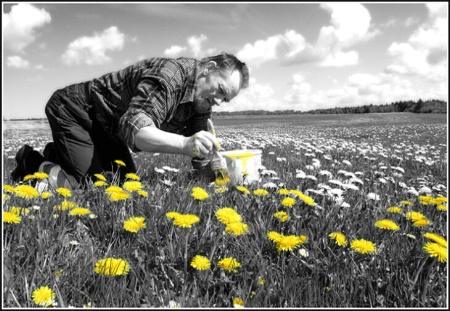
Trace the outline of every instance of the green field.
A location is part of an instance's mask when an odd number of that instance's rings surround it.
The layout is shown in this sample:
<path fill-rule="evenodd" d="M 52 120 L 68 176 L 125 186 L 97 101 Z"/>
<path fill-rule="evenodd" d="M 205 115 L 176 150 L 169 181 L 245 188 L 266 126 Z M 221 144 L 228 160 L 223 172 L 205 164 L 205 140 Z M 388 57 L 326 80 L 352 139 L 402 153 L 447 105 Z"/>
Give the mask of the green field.
<path fill-rule="evenodd" d="M 332 115 L 226 116 L 213 118 L 223 150 L 256 149 L 262 150 L 262 166 L 259 170 L 260 179 L 250 184 L 218 186 L 214 183 L 189 179 L 190 159 L 184 156 L 140 153 L 135 155 L 140 181 L 129 179 L 129 184 L 119 184 L 113 179 L 102 186 L 93 182 L 87 189 L 70 189 L 71 196 L 62 189 L 49 189 L 48 198 L 11 182 L 9 175 L 15 165 L 14 154 L 25 142 L 41 150 L 52 137 L 45 121 L 4 121 L 3 140 L 3 306 L 8 307 L 36 307 L 49 294 L 49 305 L 60 307 L 154 307 L 217 308 L 238 306 L 270 308 L 320 307 L 327 308 L 400 307 L 447 308 L 447 238 L 448 234 L 447 207 L 447 115 L 436 114 L 388 113 L 383 114 Z M 122 197 L 109 195 L 104 190 L 113 185 L 121 187 Z M 196 256 L 203 256 L 203 265 L 194 264 Z M 20 184 L 29 186 L 38 176 Z M 199 196 L 198 189 L 205 190 L 204 197 Z M 101 266 L 105 261 L 112 266 Z"/>

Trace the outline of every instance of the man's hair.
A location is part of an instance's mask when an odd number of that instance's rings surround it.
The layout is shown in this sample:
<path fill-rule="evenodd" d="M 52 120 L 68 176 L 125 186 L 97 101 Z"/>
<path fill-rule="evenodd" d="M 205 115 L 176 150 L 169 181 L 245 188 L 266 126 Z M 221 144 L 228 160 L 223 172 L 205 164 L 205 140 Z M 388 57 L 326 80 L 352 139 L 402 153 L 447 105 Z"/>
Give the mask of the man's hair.
<path fill-rule="evenodd" d="M 246 64 L 240 61 L 238 58 L 231 54 L 225 53 L 227 52 L 222 52 L 221 54 L 214 56 L 202 58 L 200 61 L 200 66 L 205 66 L 208 62 L 213 61 L 217 64 L 216 70 L 221 74 L 224 75 L 229 71 L 232 72 L 235 70 L 239 71 L 241 75 L 241 88 L 247 88 L 249 84 L 249 70 Z"/>

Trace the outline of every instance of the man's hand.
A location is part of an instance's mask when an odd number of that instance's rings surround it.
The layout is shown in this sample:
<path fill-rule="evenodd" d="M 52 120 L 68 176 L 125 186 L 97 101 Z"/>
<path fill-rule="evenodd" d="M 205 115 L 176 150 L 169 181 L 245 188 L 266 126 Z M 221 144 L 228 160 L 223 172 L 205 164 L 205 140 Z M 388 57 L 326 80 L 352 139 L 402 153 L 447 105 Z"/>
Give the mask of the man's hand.
<path fill-rule="evenodd" d="M 213 149 L 220 150 L 220 144 L 216 137 L 209 132 L 205 131 L 201 131 L 187 138 L 186 143 L 185 154 L 192 157 L 205 158 L 209 156 L 213 151 Z"/>

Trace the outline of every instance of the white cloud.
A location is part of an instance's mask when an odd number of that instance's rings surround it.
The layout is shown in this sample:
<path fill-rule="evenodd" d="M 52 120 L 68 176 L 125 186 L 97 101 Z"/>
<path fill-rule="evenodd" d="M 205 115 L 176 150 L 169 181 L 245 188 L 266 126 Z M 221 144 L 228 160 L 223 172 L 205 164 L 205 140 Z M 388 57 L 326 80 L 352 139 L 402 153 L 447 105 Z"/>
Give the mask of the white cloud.
<path fill-rule="evenodd" d="M 429 10 L 428 19 L 425 23 L 419 26 L 408 39 L 407 42 L 393 42 L 388 49 L 388 53 L 393 57 L 393 63 L 387 66 L 385 71 L 389 73 L 412 75 L 418 75 L 430 80 L 438 82 L 448 79 L 448 63 L 447 59 L 448 45 L 448 5 L 445 3 L 434 3 L 425 5 Z"/>
<path fill-rule="evenodd" d="M 2 13 L 3 34 L 4 46 L 5 48 L 14 52 L 22 52 L 25 47 L 34 42 L 37 36 L 36 29 L 43 26 L 51 21 L 51 15 L 44 9 L 39 9 L 28 3 L 18 3 L 20 4 L 12 5 L 10 13 Z"/>
<path fill-rule="evenodd" d="M 191 53 L 193 58 L 201 58 L 212 55 L 217 50 L 213 48 L 205 49 L 202 44 L 208 40 L 207 36 L 200 34 L 200 36 L 196 36 L 194 35 L 187 38 L 188 47 L 182 46 L 174 45 L 164 51 L 164 55 L 168 57 L 172 57 L 173 58 L 181 56 L 181 54 L 189 49 Z"/>
<path fill-rule="evenodd" d="M 293 30 L 286 30 L 284 34 L 280 34 L 269 37 L 264 40 L 259 40 L 252 44 L 246 44 L 236 55 L 238 58 L 251 65 L 258 66 L 265 62 L 272 60 L 281 59 L 282 64 L 288 65 L 301 63 L 316 62 L 323 66 L 330 66 L 339 67 L 353 65 L 357 64 L 359 57 L 356 51 L 348 49 L 359 43 L 369 40 L 380 32 L 370 29 L 370 25 L 371 17 L 368 10 L 362 4 L 352 3 L 325 3 L 320 6 L 331 14 L 331 25 L 325 26 L 320 29 L 319 35 L 315 44 L 308 43 L 302 35 Z"/>
<path fill-rule="evenodd" d="M 236 55 L 240 60 L 251 65 L 258 66 L 265 62 L 272 60 L 277 59 L 277 49 L 279 45 L 282 41 L 282 37 L 283 36 L 279 35 L 269 37 L 265 40 L 259 40 L 253 44 L 246 44 Z"/>
<path fill-rule="evenodd" d="M 182 47 L 174 45 L 168 49 L 167 48 L 164 52 L 164 55 L 168 57 L 177 57 L 188 48 L 184 47 Z"/>
<path fill-rule="evenodd" d="M 19 56 L 10 56 L 6 58 L 8 59 L 7 60 L 6 64 L 9 68 L 10 67 L 21 69 L 26 69 L 30 68 L 30 65 L 28 61 Z"/>
<path fill-rule="evenodd" d="M 84 36 L 77 39 L 70 43 L 67 49 L 62 56 L 63 62 L 68 65 L 76 65 L 81 64 L 94 65 L 107 63 L 111 61 L 111 58 L 105 52 L 121 50 L 123 48 L 124 44 L 125 35 L 119 31 L 117 27 L 113 26 L 100 33 L 94 33 L 94 35 L 90 37 Z"/>
<path fill-rule="evenodd" d="M 201 34 L 200 36 L 193 36 L 189 37 L 187 41 L 192 53 L 195 58 L 203 56 L 202 53 L 202 46 L 203 42 L 207 40 L 207 38 L 205 35 Z"/>

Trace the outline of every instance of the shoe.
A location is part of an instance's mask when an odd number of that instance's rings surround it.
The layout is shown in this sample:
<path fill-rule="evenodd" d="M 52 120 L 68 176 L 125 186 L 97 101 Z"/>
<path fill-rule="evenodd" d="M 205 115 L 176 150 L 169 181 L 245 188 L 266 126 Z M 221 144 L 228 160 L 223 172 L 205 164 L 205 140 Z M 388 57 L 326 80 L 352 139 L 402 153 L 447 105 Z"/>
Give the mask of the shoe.
<path fill-rule="evenodd" d="M 24 145 L 17 153 L 15 158 L 17 163 L 17 167 L 11 172 L 11 177 L 14 182 L 21 182 L 26 175 L 35 173 L 39 168 L 40 164 L 44 161 L 44 157 L 40 153 L 36 151 L 29 145 Z"/>

